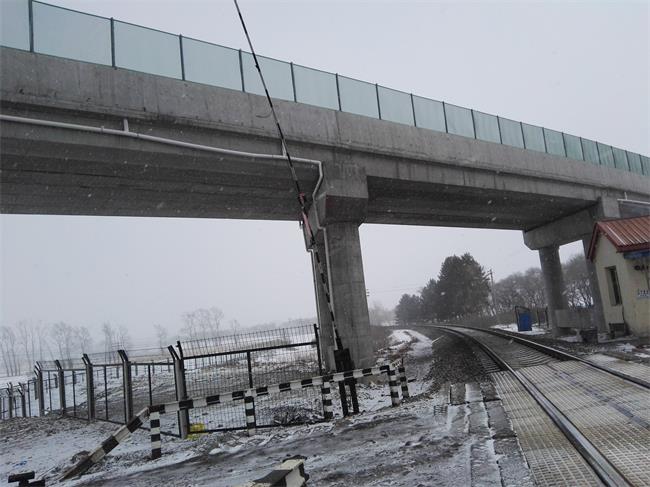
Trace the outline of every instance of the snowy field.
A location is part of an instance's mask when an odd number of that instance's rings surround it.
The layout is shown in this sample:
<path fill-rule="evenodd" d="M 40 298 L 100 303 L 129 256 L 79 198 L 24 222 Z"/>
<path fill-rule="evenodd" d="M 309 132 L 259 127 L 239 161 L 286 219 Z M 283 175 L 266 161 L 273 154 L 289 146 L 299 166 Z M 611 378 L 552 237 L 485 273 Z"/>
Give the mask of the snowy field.
<path fill-rule="evenodd" d="M 237 485 L 264 475 L 287 456 L 299 454 L 307 457 L 306 470 L 311 476 L 310 484 L 328 486 L 371 486 L 386 485 L 405 486 L 430 485 L 434 477 L 437 485 L 470 485 L 478 474 L 486 475 L 484 485 L 491 485 L 495 480 L 496 457 L 487 427 L 473 431 L 468 418 L 484 415 L 483 404 L 448 406 L 448 390 L 434 391 L 431 387 L 432 363 L 437 337 L 431 339 L 413 330 L 396 330 L 390 335 L 390 346 L 381 351 L 381 361 L 404 355 L 412 397 L 398 408 L 391 408 L 386 382 L 374 381 L 358 385 L 362 414 L 342 419 L 339 413 L 333 422 L 282 428 L 258 429 L 258 434 L 250 437 L 243 431 L 203 435 L 192 441 L 163 436 L 162 458 L 154 461 L 148 459 L 150 446 L 147 431 L 140 430 L 110 453 L 106 459 L 84 476 L 65 485 L 127 485 L 222 486 Z M 30 470 L 51 480 L 56 478 L 78 458 L 98 446 L 115 429 L 114 425 L 51 416 L 43 418 L 17 419 L 0 423 L 0 478 L 5 478 L 9 473 Z M 477 450 L 483 453 L 481 471 L 474 471 L 470 460 Z"/>

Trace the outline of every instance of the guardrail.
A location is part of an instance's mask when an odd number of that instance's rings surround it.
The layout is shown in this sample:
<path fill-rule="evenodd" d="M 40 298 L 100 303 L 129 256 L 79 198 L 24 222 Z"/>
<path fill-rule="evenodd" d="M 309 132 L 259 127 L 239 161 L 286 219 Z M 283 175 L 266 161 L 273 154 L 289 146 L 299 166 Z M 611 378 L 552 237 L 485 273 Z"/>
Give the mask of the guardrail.
<path fill-rule="evenodd" d="M 3 28 L 0 32 L 0 45 L 50 55 L 137 71 L 237 90 L 259 95 L 264 93 L 250 53 L 113 19 L 98 16 L 32 0 L 3 2 Z M 274 98 L 302 103 L 476 139 L 545 153 L 650 176 L 650 159 L 646 156 L 558 131 L 520 122 L 347 77 L 259 55 L 260 65 L 265 74 L 270 94 Z"/>
<path fill-rule="evenodd" d="M 331 412 L 331 382 L 338 383 L 358 378 L 388 374 L 391 404 L 394 408 L 400 405 L 400 387 L 397 376 L 397 363 L 391 363 L 375 367 L 352 370 L 278 384 L 196 398 L 192 398 L 148 407 L 142 410 L 128 423 L 117 430 L 89 455 L 83 458 L 63 474 L 62 479 L 68 479 L 81 475 L 104 458 L 110 452 L 148 420 L 150 424 L 151 459 L 161 458 L 162 452 L 160 425 L 160 415 L 179 412 L 213 405 L 243 401 L 246 412 L 248 433 L 253 436 L 256 432 L 255 411 L 255 398 L 294 390 L 320 386 L 321 390 L 323 407 L 326 419 L 333 419 Z M 405 371 L 402 363 L 399 369 L 404 397 L 409 397 Z M 327 414 L 329 404 L 331 414 Z"/>

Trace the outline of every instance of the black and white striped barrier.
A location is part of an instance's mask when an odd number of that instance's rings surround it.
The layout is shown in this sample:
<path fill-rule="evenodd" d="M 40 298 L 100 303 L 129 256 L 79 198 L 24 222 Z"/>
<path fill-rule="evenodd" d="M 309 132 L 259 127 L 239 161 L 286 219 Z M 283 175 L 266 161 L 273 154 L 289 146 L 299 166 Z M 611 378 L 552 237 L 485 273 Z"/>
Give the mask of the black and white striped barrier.
<path fill-rule="evenodd" d="M 405 399 L 410 397 L 410 393 L 408 387 L 408 382 L 406 374 L 405 368 L 402 361 L 402 364 L 398 367 L 400 386 L 401 386 L 402 398 Z"/>
<path fill-rule="evenodd" d="M 156 459 L 161 457 L 161 443 L 160 420 L 160 412 L 150 412 L 149 418 L 150 424 L 151 455 L 151 459 Z"/>
<path fill-rule="evenodd" d="M 325 421 L 329 421 L 333 419 L 333 409 L 331 389 L 331 382 L 324 382 L 321 388 L 322 400 L 324 417 Z"/>
<path fill-rule="evenodd" d="M 141 412 L 125 425 L 119 428 L 96 449 L 89 455 L 81 460 L 67 471 L 64 474 L 61 479 L 64 480 L 81 475 L 104 458 L 106 455 L 121 443 L 144 423 L 149 416 L 149 408 L 145 408 Z M 158 446 L 160 449 L 160 442 Z"/>
<path fill-rule="evenodd" d="M 256 428 L 255 405 L 254 398 L 282 392 L 320 386 L 323 398 L 324 419 L 329 420 L 333 419 L 333 413 L 331 393 L 331 382 L 337 383 L 353 378 L 359 378 L 387 373 L 389 380 L 389 386 L 392 406 L 399 406 L 400 402 L 398 382 L 396 376 L 396 369 L 394 363 L 370 368 L 358 369 L 268 386 L 260 387 L 246 390 L 214 395 L 196 399 L 189 399 L 157 405 L 153 405 L 140 411 L 132 420 L 117 430 L 96 449 L 64 473 L 62 480 L 68 479 L 81 475 L 101 460 L 111 451 L 142 425 L 148 418 L 150 423 L 151 457 L 155 459 L 161 457 L 160 414 L 179 412 L 178 411 L 243 400 L 245 405 L 246 413 L 246 423 L 249 434 L 255 434 Z"/>
<path fill-rule="evenodd" d="M 296 456 L 286 460 L 266 476 L 257 480 L 245 484 L 239 487 L 300 487 L 305 486 L 309 477 L 304 470 L 304 460 L 307 458 L 300 456 Z"/>

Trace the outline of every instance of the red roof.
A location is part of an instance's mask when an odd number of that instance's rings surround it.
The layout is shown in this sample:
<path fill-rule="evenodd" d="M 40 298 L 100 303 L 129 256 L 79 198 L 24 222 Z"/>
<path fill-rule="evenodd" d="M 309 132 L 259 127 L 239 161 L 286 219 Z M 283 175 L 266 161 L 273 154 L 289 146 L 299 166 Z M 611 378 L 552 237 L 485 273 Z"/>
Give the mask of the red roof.
<path fill-rule="evenodd" d="M 592 235 L 588 257 L 592 261 L 600 235 L 605 235 L 609 241 L 613 244 L 617 252 L 627 252 L 643 250 L 650 250 L 650 216 L 637 217 L 597 222 Z"/>

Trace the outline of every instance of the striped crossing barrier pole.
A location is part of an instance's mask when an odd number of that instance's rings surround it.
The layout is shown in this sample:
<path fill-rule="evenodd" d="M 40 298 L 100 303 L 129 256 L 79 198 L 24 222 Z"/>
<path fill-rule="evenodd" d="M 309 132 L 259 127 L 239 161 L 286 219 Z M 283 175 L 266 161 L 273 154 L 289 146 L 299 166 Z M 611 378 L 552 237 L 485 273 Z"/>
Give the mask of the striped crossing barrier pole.
<path fill-rule="evenodd" d="M 285 460 L 272 471 L 264 477 L 242 485 L 238 487 L 273 487 L 277 486 L 292 487 L 301 487 L 306 486 L 309 475 L 305 472 L 304 463 L 306 457 L 300 456 L 295 456 Z"/>
<path fill-rule="evenodd" d="M 150 412 L 149 420 L 150 424 L 151 453 L 151 458 L 156 459 L 161 457 L 161 445 L 160 422 L 160 414 L 157 410 L 153 412 Z"/>
<path fill-rule="evenodd" d="M 396 370 L 394 366 L 390 364 L 388 373 L 389 381 L 389 385 L 391 401 L 392 406 L 395 407 L 400 405 L 399 389 L 396 374 Z"/>
<path fill-rule="evenodd" d="M 402 395 L 402 398 L 410 398 L 410 393 L 408 387 L 408 383 L 404 365 L 403 360 L 398 368 L 399 376 Z"/>
<path fill-rule="evenodd" d="M 244 398 L 245 411 L 246 417 L 246 425 L 249 437 L 256 434 L 256 425 L 255 408 L 254 399 L 252 395 L 246 394 Z"/>
<path fill-rule="evenodd" d="M 81 475 L 101 460 L 111 451 L 127 438 L 132 433 L 140 427 L 149 415 L 149 408 L 145 408 L 136 416 L 125 425 L 119 428 L 96 449 L 89 455 L 85 457 L 63 474 L 61 480 L 66 480 Z"/>
<path fill-rule="evenodd" d="M 333 420 L 333 410 L 331 388 L 331 382 L 323 382 L 321 388 L 323 407 L 324 417 L 325 421 Z"/>

